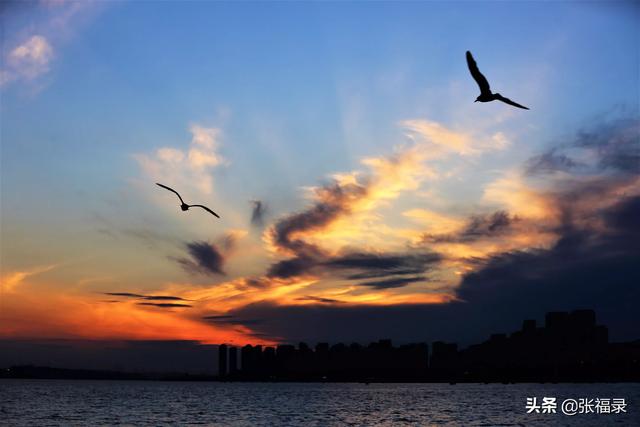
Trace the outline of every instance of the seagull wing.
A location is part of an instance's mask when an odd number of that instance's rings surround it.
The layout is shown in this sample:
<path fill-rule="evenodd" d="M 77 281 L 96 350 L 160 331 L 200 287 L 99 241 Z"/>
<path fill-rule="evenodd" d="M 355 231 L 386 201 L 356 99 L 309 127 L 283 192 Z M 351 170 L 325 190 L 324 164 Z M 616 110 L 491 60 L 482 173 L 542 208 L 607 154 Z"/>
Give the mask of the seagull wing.
<path fill-rule="evenodd" d="M 499 94 L 495 94 L 495 99 L 499 100 L 515 107 L 523 109 L 529 110 L 529 108 L 512 101 L 509 99 Z"/>
<path fill-rule="evenodd" d="M 155 184 L 170 191 L 176 194 L 182 203 L 184 204 L 184 202 L 182 198 L 181 197 L 178 192 L 169 187 L 159 183 L 157 183 Z"/>
<path fill-rule="evenodd" d="M 204 209 L 213 215 L 218 218 L 220 218 L 220 216 L 207 207 L 202 205 L 196 204 L 194 205 L 188 205 L 191 207 L 200 207 Z"/>
<path fill-rule="evenodd" d="M 470 51 L 466 51 L 466 57 L 469 70 L 472 76 L 478 85 L 482 94 L 491 94 L 490 86 L 487 80 L 484 75 L 480 72 L 476 63 Z"/>

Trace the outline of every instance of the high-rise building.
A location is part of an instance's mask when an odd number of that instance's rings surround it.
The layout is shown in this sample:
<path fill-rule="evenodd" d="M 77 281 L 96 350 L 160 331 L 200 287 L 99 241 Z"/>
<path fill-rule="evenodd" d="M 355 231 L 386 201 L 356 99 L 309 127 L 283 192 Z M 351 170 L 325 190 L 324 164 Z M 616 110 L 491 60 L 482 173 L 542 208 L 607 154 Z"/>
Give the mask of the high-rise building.
<path fill-rule="evenodd" d="M 227 352 L 228 348 L 226 344 L 220 344 L 219 347 L 218 371 L 218 376 L 221 377 L 225 377 L 227 374 Z"/>
<path fill-rule="evenodd" d="M 233 375 L 237 373 L 238 369 L 238 354 L 237 347 L 230 347 L 229 350 L 229 373 Z"/>

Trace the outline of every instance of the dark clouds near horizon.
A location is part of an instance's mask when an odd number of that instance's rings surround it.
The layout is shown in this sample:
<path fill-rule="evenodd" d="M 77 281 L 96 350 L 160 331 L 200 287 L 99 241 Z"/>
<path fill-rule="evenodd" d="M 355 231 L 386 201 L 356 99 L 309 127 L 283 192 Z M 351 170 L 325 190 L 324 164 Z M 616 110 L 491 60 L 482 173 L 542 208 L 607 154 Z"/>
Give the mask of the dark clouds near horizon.
<path fill-rule="evenodd" d="M 390 337 L 400 342 L 446 340 L 468 344 L 481 341 L 492 333 L 516 331 L 527 318 L 542 320 L 546 312 L 587 308 L 595 309 L 598 322 L 609 326 L 612 340 L 640 339 L 640 311 L 636 308 L 640 297 L 640 195 L 628 190 L 638 183 L 640 134 L 637 120 L 625 119 L 605 123 L 577 133 L 574 139 L 554 150 L 550 150 L 546 159 L 534 158 L 524 165 L 525 172 L 537 174 L 574 171 L 576 175 L 553 187 L 549 195 L 562 213 L 562 219 L 554 231 L 559 239 L 552 247 L 545 249 L 504 252 L 477 262 L 477 270 L 464 276 L 456 293 L 458 300 L 443 304 L 381 306 L 320 304 L 300 306 L 279 306 L 266 302 L 254 303 L 229 313 L 239 318 L 264 319 L 262 323 L 250 325 L 255 334 L 290 341 L 364 341 Z M 388 274 L 395 269 L 418 276 L 428 269 L 428 261 L 403 267 L 383 263 L 388 260 L 382 255 L 370 265 L 367 255 L 360 258 L 345 253 L 341 258 L 327 256 L 304 242 L 290 238 L 293 230 L 319 226 L 341 212 L 340 208 L 316 206 L 307 212 L 290 217 L 277 228 L 279 243 L 298 255 L 271 266 L 271 274 L 298 273 L 326 267 L 334 272 L 353 267 L 348 276 L 362 278 L 369 275 L 384 285 L 394 285 L 392 280 L 410 276 Z M 489 215 L 472 217 L 462 235 L 446 237 L 452 241 L 501 234 L 519 220 L 501 211 Z M 588 149 L 595 163 L 587 166 L 569 156 L 573 148 Z M 611 203 L 583 210 L 594 199 L 615 198 Z M 584 226 L 585 217 L 599 225 Z M 435 253 L 432 262 L 439 261 Z"/>
<path fill-rule="evenodd" d="M 602 213 L 602 218 L 610 228 L 606 233 L 568 229 L 553 247 L 547 250 L 510 252 L 484 260 L 484 265 L 479 270 L 464 277 L 456 293 L 460 300 L 444 304 L 380 306 L 350 305 L 278 306 L 268 303 L 251 304 L 230 313 L 239 318 L 264 319 L 263 323 L 250 325 L 251 329 L 263 335 L 294 342 L 298 340 L 321 341 L 364 341 L 392 337 L 400 342 L 446 340 L 469 344 L 485 339 L 492 333 L 508 333 L 519 329 L 522 320 L 529 318 L 541 320 L 546 312 L 587 308 L 595 309 L 599 323 L 609 326 L 612 340 L 628 340 L 640 338 L 640 310 L 636 307 L 640 297 L 640 270 L 637 263 L 640 258 L 640 228 L 636 219 L 640 217 L 640 196 L 623 200 Z"/>

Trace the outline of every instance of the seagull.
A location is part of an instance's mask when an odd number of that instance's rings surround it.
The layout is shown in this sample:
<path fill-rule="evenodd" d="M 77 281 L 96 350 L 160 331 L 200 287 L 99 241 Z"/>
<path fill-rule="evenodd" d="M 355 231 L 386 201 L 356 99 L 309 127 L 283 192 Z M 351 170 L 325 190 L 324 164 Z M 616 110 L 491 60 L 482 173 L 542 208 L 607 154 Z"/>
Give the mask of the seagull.
<path fill-rule="evenodd" d="M 185 203 L 178 192 L 171 188 L 162 184 L 158 183 L 155 184 L 159 186 L 176 194 L 180 200 L 181 202 L 181 206 L 182 211 L 186 211 L 191 207 L 200 207 L 202 208 L 213 215 L 218 218 L 220 218 L 218 214 L 217 214 L 207 207 L 206 206 L 197 204 L 191 205 Z"/>
<path fill-rule="evenodd" d="M 484 75 L 480 72 L 476 63 L 470 51 L 466 51 L 466 58 L 468 67 L 472 76 L 479 86 L 481 93 L 474 102 L 489 102 L 495 100 L 501 101 L 518 108 L 530 110 L 529 108 L 512 101 L 498 93 L 492 93 L 488 82 Z"/>

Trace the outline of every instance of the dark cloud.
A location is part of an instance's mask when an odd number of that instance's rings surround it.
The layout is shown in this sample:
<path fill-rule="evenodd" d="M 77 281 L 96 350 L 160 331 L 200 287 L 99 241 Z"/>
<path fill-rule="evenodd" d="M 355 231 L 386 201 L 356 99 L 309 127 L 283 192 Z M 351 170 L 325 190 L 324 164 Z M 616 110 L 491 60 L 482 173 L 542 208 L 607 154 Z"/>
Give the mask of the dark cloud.
<path fill-rule="evenodd" d="M 158 303 L 144 302 L 140 302 L 136 304 L 138 305 L 145 306 L 152 306 L 162 308 L 183 308 L 192 307 L 191 305 L 174 303 Z"/>
<path fill-rule="evenodd" d="M 603 122 L 599 122 L 576 133 L 574 137 L 568 142 L 552 148 L 546 152 L 529 160 L 524 170 L 530 174 L 542 174 L 560 171 L 567 172 L 580 168 L 582 173 L 587 173 L 591 170 L 612 171 L 636 174 L 640 172 L 640 121 L 636 118 L 620 118 Z M 585 149 L 591 151 L 596 159 L 596 163 L 591 165 L 573 158 L 571 153 L 580 149 Z"/>
<path fill-rule="evenodd" d="M 465 227 L 459 233 L 445 234 L 427 234 L 423 236 L 423 241 L 427 243 L 454 242 L 471 242 L 479 239 L 500 236 L 502 236 L 510 230 L 516 222 L 520 221 L 519 218 L 510 215 L 504 211 L 498 211 L 488 215 L 474 215 L 470 217 Z"/>
<path fill-rule="evenodd" d="M 636 118 L 622 118 L 604 123 L 600 123 L 589 129 L 583 130 L 578 133 L 573 144 L 575 146 L 588 148 L 596 150 L 598 161 L 598 166 L 604 169 L 612 169 L 625 172 L 634 173 L 640 172 L 640 121 Z"/>
<path fill-rule="evenodd" d="M 293 257 L 272 264 L 267 272 L 268 277 L 289 278 L 312 273 L 320 274 L 335 270 L 342 271 L 353 270 L 352 274 L 346 278 L 353 280 L 375 277 L 381 277 L 393 274 L 417 274 L 425 271 L 425 264 L 433 262 L 434 254 L 430 254 L 428 261 L 424 255 L 402 254 L 387 254 L 349 253 L 336 256 L 331 255 L 316 245 L 305 241 L 304 232 L 321 230 L 340 217 L 349 213 L 353 203 L 367 196 L 368 192 L 368 183 L 357 183 L 341 184 L 334 182 L 316 190 L 318 201 L 305 211 L 289 215 L 276 223 L 271 232 L 272 241 L 279 249 L 293 254 Z"/>
<path fill-rule="evenodd" d="M 540 319 L 549 311 L 589 308 L 595 309 L 600 322 L 610 327 L 610 334 L 613 340 L 637 339 L 640 328 L 640 313 L 635 305 L 640 299 L 640 271 L 638 267 L 640 228 L 640 196 L 630 196 L 597 213 L 604 223 L 604 229 L 582 229 L 573 224 L 564 227 L 560 238 L 554 246 L 548 249 L 507 252 L 479 261 L 478 270 L 465 276 L 457 292 L 457 300 L 444 304 L 401 305 L 391 306 L 341 305 L 285 306 L 263 303 L 252 304 L 231 312 L 240 318 L 269 318 L 269 322 L 251 327 L 255 332 L 280 337 L 286 340 L 332 341 L 371 340 L 390 335 L 400 341 L 415 341 L 454 340 L 468 344 L 486 338 L 490 333 L 516 331 L 524 318 Z"/>
<path fill-rule="evenodd" d="M 640 197 L 633 197 L 622 201 L 616 208 L 603 212 L 603 216 L 607 224 L 614 229 L 620 232 L 629 232 L 637 235 L 639 229 L 640 217 Z"/>
<path fill-rule="evenodd" d="M 191 301 L 177 296 L 155 295 L 145 295 L 133 293 L 123 292 L 107 292 L 103 294 L 105 295 L 116 296 L 129 298 L 133 298 L 152 301 L 156 300 L 157 301 Z M 120 302 L 116 300 L 111 302 Z"/>
<path fill-rule="evenodd" d="M 321 303 L 331 304 L 338 303 L 343 303 L 345 302 L 339 300 L 314 296 L 302 296 L 304 297 L 300 297 L 296 298 L 296 300 L 301 301 L 311 301 Z"/>
<path fill-rule="evenodd" d="M 253 325 L 257 325 L 263 323 L 263 319 L 246 319 L 236 318 L 235 316 L 227 315 L 213 315 L 201 317 L 202 319 L 208 322 L 219 324 L 236 325 L 249 326 Z"/>
<path fill-rule="evenodd" d="M 250 327 L 254 332 L 279 337 L 286 341 L 306 340 L 311 341 L 367 341 L 390 335 L 400 342 L 447 340 L 468 344 L 480 341 L 492 333 L 510 332 L 518 329 L 525 318 L 542 319 L 546 312 L 587 308 L 595 309 L 600 323 L 609 326 L 612 341 L 637 339 L 640 328 L 640 311 L 636 309 L 640 297 L 640 270 L 637 263 L 640 258 L 640 222 L 633 219 L 640 218 L 640 197 L 629 197 L 600 213 L 607 230 L 568 228 L 554 246 L 546 250 L 508 252 L 484 260 L 478 270 L 465 276 L 457 292 L 457 300 L 443 304 L 398 305 L 390 306 L 346 305 L 281 306 L 264 302 L 249 305 L 231 312 L 240 318 L 266 318 L 270 321 Z"/>
<path fill-rule="evenodd" d="M 143 299 L 148 300 L 157 300 L 161 301 L 163 300 L 172 301 L 170 300 L 179 301 L 191 301 L 180 297 L 174 296 L 154 295 L 150 295 L 148 296 L 144 296 Z"/>
<path fill-rule="evenodd" d="M 210 315 L 208 316 L 204 316 L 203 318 L 204 320 L 208 320 L 215 321 L 232 319 L 234 317 L 230 315 Z"/>
<path fill-rule="evenodd" d="M 407 277 L 400 277 L 382 280 L 367 282 L 363 282 L 359 285 L 373 288 L 378 289 L 387 289 L 403 287 L 413 283 L 426 280 L 426 277 L 422 276 L 411 276 Z"/>
<path fill-rule="evenodd" d="M 225 257 L 215 245 L 204 241 L 197 241 L 184 244 L 192 258 L 179 258 L 175 260 L 188 272 L 194 274 L 217 275 L 225 275 L 223 268 Z"/>
<path fill-rule="evenodd" d="M 224 235 L 220 241 L 220 245 L 224 251 L 225 253 L 229 253 L 231 251 L 236 247 L 238 239 L 238 235 L 232 232 L 229 232 Z"/>
<path fill-rule="evenodd" d="M 580 164 L 564 154 L 558 154 L 556 149 L 552 149 L 552 150 L 537 156 L 531 158 L 527 163 L 525 170 L 526 173 L 530 175 L 541 174 L 546 174 L 559 171 L 569 172 Z"/>
<path fill-rule="evenodd" d="M 252 206 L 251 223 L 254 227 L 258 228 L 262 228 L 264 225 L 265 216 L 267 211 L 267 206 L 263 201 L 259 200 L 252 200 L 251 202 Z"/>
<path fill-rule="evenodd" d="M 244 281 L 245 285 L 249 288 L 256 288 L 260 289 L 262 288 L 266 288 L 270 286 L 270 282 L 266 280 L 264 280 L 260 278 L 249 278 Z"/>
<path fill-rule="evenodd" d="M 385 279 L 369 282 L 361 282 L 359 285 L 381 289 L 401 287 L 417 281 L 424 280 L 424 276 L 414 276 L 425 272 L 441 261 L 442 257 L 435 253 L 415 253 L 411 252 L 390 254 L 386 253 L 379 254 L 360 252 L 353 252 L 331 257 L 327 256 L 321 260 L 300 257 L 284 260 L 272 265 L 268 271 L 269 277 L 287 278 L 301 276 L 308 273 L 338 275 L 348 280 Z M 410 277 L 396 277 L 405 275 L 414 275 Z"/>
<path fill-rule="evenodd" d="M 285 252 L 293 254 L 291 258 L 279 261 L 271 265 L 267 272 L 267 277 L 284 279 L 312 274 L 320 275 L 338 273 L 348 280 L 360 280 L 372 278 L 387 278 L 375 282 L 363 283 L 364 286 L 377 287 L 399 287 L 415 281 L 408 278 L 388 277 L 400 275 L 415 275 L 423 273 L 442 259 L 439 255 L 432 253 L 416 253 L 412 250 L 404 253 L 370 253 L 353 251 L 335 255 L 328 253 L 316 245 L 303 240 L 306 232 L 322 230 L 340 217 L 349 214 L 354 203 L 368 195 L 370 182 L 362 179 L 360 182 L 343 184 L 335 182 L 323 186 L 316 190 L 317 201 L 307 210 L 287 216 L 276 223 L 270 233 L 272 241 L 277 248 Z"/>
<path fill-rule="evenodd" d="M 410 253 L 394 254 L 378 254 L 362 252 L 353 252 L 344 254 L 325 261 L 322 265 L 327 268 L 337 270 L 351 271 L 347 278 L 354 280 L 368 278 L 402 274 L 414 274 L 419 272 L 423 272 L 432 264 L 436 263 L 441 260 L 441 256 L 434 253 L 414 254 Z"/>
<path fill-rule="evenodd" d="M 107 292 L 103 294 L 105 295 L 116 296 L 125 297 L 140 298 L 144 298 L 144 295 L 132 293 L 122 292 Z"/>
<path fill-rule="evenodd" d="M 267 274 L 269 277 L 284 278 L 289 278 L 303 275 L 309 272 L 319 262 L 315 259 L 306 257 L 297 257 L 280 261 L 273 264 L 268 268 Z"/>
<path fill-rule="evenodd" d="M 368 186 L 359 184 L 341 184 L 334 182 L 316 190 L 318 201 L 307 210 L 287 216 L 276 223 L 271 234 L 275 245 L 279 248 L 293 253 L 298 257 L 311 259 L 324 256 L 324 252 L 315 245 L 308 243 L 295 235 L 304 232 L 323 229 L 342 215 L 348 213 L 353 203 L 367 195 Z"/>
<path fill-rule="evenodd" d="M 240 319 L 262 318 L 270 320 L 251 327 L 252 332 L 291 341 L 368 341 L 389 335 L 399 342 L 452 340 L 467 344 L 485 339 L 490 333 L 517 331 L 525 318 L 542 319 L 546 312 L 587 308 L 596 310 L 599 322 L 610 327 L 610 338 L 615 341 L 637 339 L 640 328 L 640 311 L 636 308 L 640 297 L 640 244 L 640 198 L 637 191 L 638 122 L 621 120 L 580 133 L 570 147 L 590 148 L 594 167 L 580 170 L 578 175 L 554 181 L 548 200 L 562 213 L 560 224 L 550 229 L 559 238 L 549 249 L 531 249 L 505 252 L 483 259 L 476 259 L 476 269 L 464 276 L 453 300 L 449 303 L 383 306 L 318 304 L 285 306 L 266 302 L 254 303 L 231 312 Z M 402 255 L 373 257 L 353 253 L 336 256 L 309 256 L 308 268 L 317 271 L 343 272 L 349 279 L 368 277 L 380 279 L 368 283 L 382 282 L 383 286 L 398 278 L 398 272 L 418 278 L 431 265 L 427 261 L 397 264 Z M 506 233 L 516 220 L 505 213 L 471 218 L 460 239 Z M 291 249 L 296 247 L 292 231 L 283 241 Z M 288 265 L 304 271 L 305 262 Z M 323 217 L 314 211 L 312 218 Z M 302 225 L 306 221 L 293 221 Z"/>

